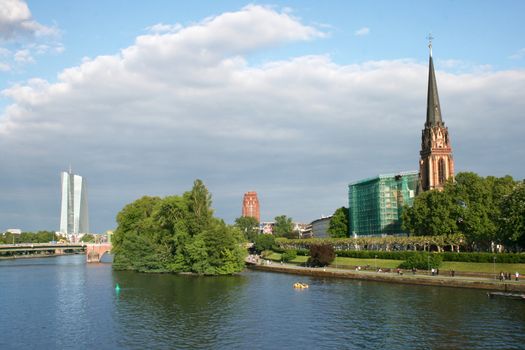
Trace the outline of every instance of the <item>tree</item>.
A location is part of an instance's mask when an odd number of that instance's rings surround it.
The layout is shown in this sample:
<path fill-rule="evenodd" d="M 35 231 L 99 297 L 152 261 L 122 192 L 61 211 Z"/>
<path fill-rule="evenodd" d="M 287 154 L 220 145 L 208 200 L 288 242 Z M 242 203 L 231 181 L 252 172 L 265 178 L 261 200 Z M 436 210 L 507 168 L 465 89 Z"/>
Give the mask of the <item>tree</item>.
<path fill-rule="evenodd" d="M 328 230 L 329 235 L 334 238 L 346 237 L 349 236 L 349 213 L 348 208 L 342 207 L 336 210 L 331 218 Z"/>
<path fill-rule="evenodd" d="M 253 217 L 240 217 L 236 219 L 235 220 L 235 225 L 244 235 L 246 239 L 252 242 L 253 242 L 259 233 L 259 223 L 257 219 Z"/>
<path fill-rule="evenodd" d="M 192 215 L 188 219 L 189 227 L 189 231 L 191 235 L 200 233 L 210 225 L 210 221 L 213 216 L 213 211 L 211 208 L 211 202 L 212 204 L 211 195 L 200 178 L 194 181 L 192 190 L 184 195 L 188 202 L 188 208 Z"/>
<path fill-rule="evenodd" d="M 516 186 L 513 191 L 502 200 L 501 211 L 501 216 L 499 220 L 499 236 L 505 243 L 525 247 L 525 181 Z"/>
<path fill-rule="evenodd" d="M 481 177 L 474 173 L 467 172 L 457 174 L 454 182 L 448 182 L 443 191 L 427 191 L 416 197 L 412 207 L 404 207 L 402 214 L 402 227 L 413 235 L 424 235 L 437 236 L 442 235 L 463 234 L 472 249 L 489 248 L 495 243 L 504 243 L 507 239 L 504 232 L 500 227 L 504 200 L 510 195 L 517 183 L 509 176 L 498 178 L 489 176 L 485 178 Z"/>
<path fill-rule="evenodd" d="M 457 231 L 457 221 L 454 212 L 455 205 L 452 197 L 445 191 L 432 190 L 420 194 L 415 200 L 412 207 L 404 206 L 402 213 L 402 225 L 403 229 L 408 231 L 410 234 L 418 236 L 429 236 L 449 234 Z"/>
<path fill-rule="evenodd" d="M 192 189 L 181 196 L 155 197 L 143 197 L 125 206 L 117 216 L 118 225 L 113 238 L 114 268 L 153 272 L 192 272 L 200 274 L 229 274 L 241 271 L 244 265 L 241 234 L 238 228 L 228 226 L 221 220 L 213 217 L 211 206 L 211 196 L 201 180 L 196 180 Z"/>
<path fill-rule="evenodd" d="M 288 217 L 285 215 L 281 215 L 276 217 L 275 218 L 275 224 L 273 230 L 273 234 L 278 237 L 287 237 L 293 236 L 293 219 Z"/>
<path fill-rule="evenodd" d="M 310 266 L 320 266 L 320 267 L 328 265 L 335 259 L 335 251 L 332 245 L 328 244 L 315 244 L 310 246 L 309 258 L 306 263 Z"/>
<path fill-rule="evenodd" d="M 274 235 L 270 234 L 261 234 L 256 237 L 254 244 L 254 249 L 259 252 L 259 253 L 263 251 L 272 249 L 272 246 L 275 245 L 275 239 Z"/>

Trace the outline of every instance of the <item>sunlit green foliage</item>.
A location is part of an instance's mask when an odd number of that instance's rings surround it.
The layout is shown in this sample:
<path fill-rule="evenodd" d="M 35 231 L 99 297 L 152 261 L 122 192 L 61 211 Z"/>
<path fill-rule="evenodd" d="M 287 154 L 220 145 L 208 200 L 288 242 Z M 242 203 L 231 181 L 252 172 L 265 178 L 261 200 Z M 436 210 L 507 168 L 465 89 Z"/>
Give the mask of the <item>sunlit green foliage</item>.
<path fill-rule="evenodd" d="M 520 189 L 524 185 L 520 185 L 509 176 L 498 178 L 490 176 L 485 178 L 473 173 L 458 173 L 454 182 L 447 183 L 443 191 L 428 191 L 417 196 L 412 207 L 405 207 L 402 214 L 403 228 L 415 236 L 438 236 L 459 233 L 464 235 L 471 248 L 475 250 L 487 249 L 494 244 L 519 245 L 523 246 L 523 229 L 520 229 L 520 221 L 523 217 L 522 211 L 525 204 L 523 196 L 520 197 Z"/>
<path fill-rule="evenodd" d="M 259 232 L 259 223 L 257 219 L 253 217 L 240 217 L 235 220 L 235 225 L 244 235 L 247 240 L 253 242 L 256 238 Z"/>
<path fill-rule="evenodd" d="M 237 273 L 244 267 L 244 253 L 241 247 L 244 238 L 237 228 L 229 227 L 220 219 L 213 217 L 211 206 L 211 196 L 201 180 L 196 180 L 191 191 L 179 196 L 170 196 L 163 198 L 145 196 L 124 207 L 117 217 L 118 226 L 113 237 L 114 268 L 150 272 L 191 272 L 208 275 Z"/>
<path fill-rule="evenodd" d="M 329 235 L 334 238 L 345 237 L 349 236 L 349 212 L 347 207 L 341 207 L 336 210 L 331 218 L 328 230 Z"/>

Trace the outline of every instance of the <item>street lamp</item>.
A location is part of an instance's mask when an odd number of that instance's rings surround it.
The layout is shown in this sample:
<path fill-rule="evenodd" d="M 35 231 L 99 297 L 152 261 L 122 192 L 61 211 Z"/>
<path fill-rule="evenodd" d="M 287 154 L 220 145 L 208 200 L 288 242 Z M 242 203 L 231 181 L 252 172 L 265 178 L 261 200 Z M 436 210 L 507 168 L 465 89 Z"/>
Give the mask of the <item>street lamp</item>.
<path fill-rule="evenodd" d="M 495 265 L 496 257 L 494 254 L 493 259 L 493 271 L 495 278 L 496 280 L 497 278 L 495 270 Z"/>
<path fill-rule="evenodd" d="M 336 270 L 338 268 L 337 265 L 337 254 L 335 254 L 335 260 Z"/>

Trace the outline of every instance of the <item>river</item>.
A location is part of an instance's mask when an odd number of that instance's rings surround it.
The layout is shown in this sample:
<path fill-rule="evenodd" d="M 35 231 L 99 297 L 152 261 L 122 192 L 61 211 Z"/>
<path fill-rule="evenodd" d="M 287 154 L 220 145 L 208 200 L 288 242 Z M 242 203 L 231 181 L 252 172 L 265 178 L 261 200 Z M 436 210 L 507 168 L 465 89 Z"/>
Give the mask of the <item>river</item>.
<path fill-rule="evenodd" d="M 85 264 L 84 255 L 0 261 L 0 349 L 314 349 L 525 349 L 525 302 L 505 299 L 489 299 L 484 291 L 438 287 L 390 284 L 376 282 L 314 278 L 264 272 L 246 271 L 237 276 L 205 277 L 147 274 L 113 271 L 110 264 Z M 311 286 L 305 290 L 294 290 L 291 285 L 299 280 Z M 114 289 L 117 283 L 121 286 L 120 293 Z"/>

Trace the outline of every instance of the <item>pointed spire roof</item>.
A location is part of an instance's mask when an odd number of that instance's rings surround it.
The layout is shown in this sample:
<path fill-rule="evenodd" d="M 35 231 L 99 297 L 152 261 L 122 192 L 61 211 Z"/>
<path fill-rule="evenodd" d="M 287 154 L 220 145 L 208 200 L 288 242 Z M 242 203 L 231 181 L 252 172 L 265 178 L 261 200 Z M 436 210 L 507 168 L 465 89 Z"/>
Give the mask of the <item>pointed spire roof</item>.
<path fill-rule="evenodd" d="M 432 55 L 432 38 L 433 37 L 429 36 L 429 75 L 428 82 L 427 105 L 427 109 L 426 124 L 431 126 L 441 124 L 443 124 L 441 113 L 440 105 L 437 86 L 435 75 L 433 62 Z"/>

